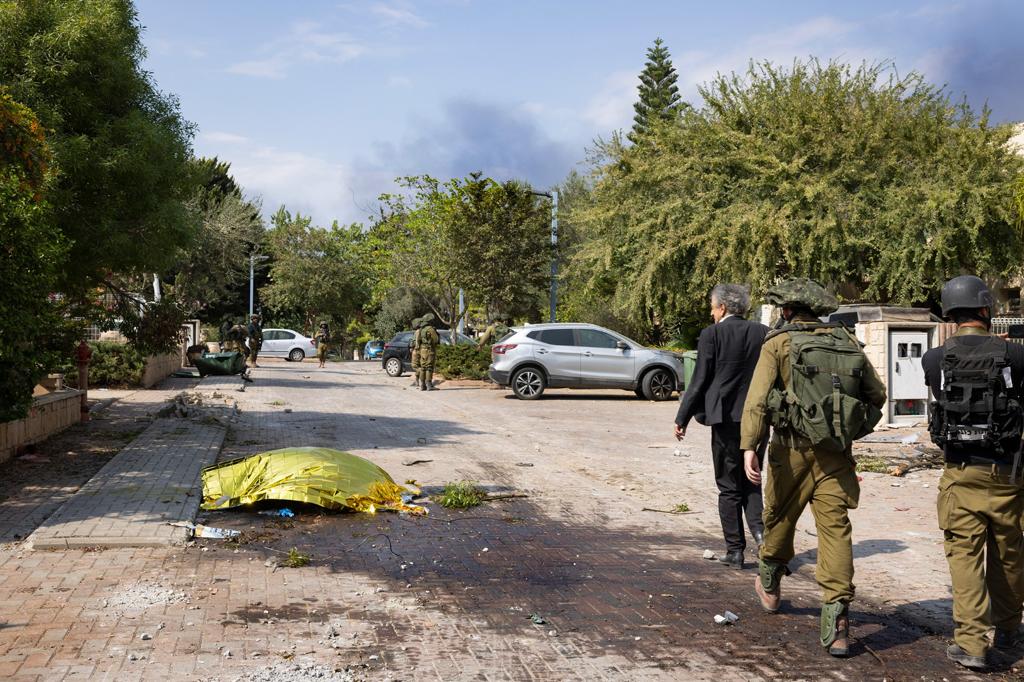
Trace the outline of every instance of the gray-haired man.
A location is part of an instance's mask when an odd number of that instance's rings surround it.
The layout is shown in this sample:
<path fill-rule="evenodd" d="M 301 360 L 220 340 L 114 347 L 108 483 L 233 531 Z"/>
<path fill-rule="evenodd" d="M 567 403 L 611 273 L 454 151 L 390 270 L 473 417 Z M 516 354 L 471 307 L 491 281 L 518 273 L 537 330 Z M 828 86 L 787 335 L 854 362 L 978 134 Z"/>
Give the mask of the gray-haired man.
<path fill-rule="evenodd" d="M 712 453 L 716 482 L 719 489 L 719 511 L 728 553 L 719 561 L 735 568 L 743 568 L 746 543 L 743 520 L 744 516 L 757 545 L 762 543 L 763 532 L 761 488 L 748 481 L 744 471 L 743 454 L 740 448 L 740 425 L 745 398 L 768 328 L 761 324 L 743 319 L 749 310 L 750 298 L 746 286 L 721 283 L 712 290 L 710 298 L 711 317 L 716 323 L 702 330 L 699 338 L 697 364 L 690 382 L 686 387 L 675 421 L 675 436 L 682 441 L 691 417 L 712 429 Z"/>

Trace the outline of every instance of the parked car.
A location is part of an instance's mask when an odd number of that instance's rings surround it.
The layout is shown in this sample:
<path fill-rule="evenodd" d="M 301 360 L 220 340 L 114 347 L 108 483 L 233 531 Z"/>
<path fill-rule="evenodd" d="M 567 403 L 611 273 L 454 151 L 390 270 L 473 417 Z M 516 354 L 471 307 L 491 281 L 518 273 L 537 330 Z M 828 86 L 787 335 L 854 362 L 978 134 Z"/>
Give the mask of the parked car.
<path fill-rule="evenodd" d="M 263 341 L 260 352 L 260 356 L 283 357 L 290 361 L 300 362 L 307 356 L 314 356 L 316 352 L 315 342 L 311 339 L 291 329 L 263 329 Z"/>
<path fill-rule="evenodd" d="M 591 324 L 554 323 L 533 325 L 515 329 L 492 348 L 492 362 L 489 368 L 490 379 L 503 386 L 510 386 L 517 397 L 526 400 L 539 398 L 547 388 L 615 388 L 634 391 L 638 397 L 659 401 L 669 400 L 683 384 L 683 367 L 681 356 L 671 352 L 647 348 L 616 332 Z"/>
<path fill-rule="evenodd" d="M 383 369 L 390 377 L 400 377 L 403 373 L 412 369 L 411 354 L 411 348 L 414 331 L 404 331 L 398 333 L 388 342 L 384 346 L 383 352 L 381 356 Z M 452 344 L 452 332 L 448 330 L 438 330 L 441 344 Z M 466 335 L 456 333 L 456 342 L 460 345 L 475 345 L 475 341 Z"/>
<path fill-rule="evenodd" d="M 383 340 L 370 340 L 365 344 L 363 352 L 363 358 L 366 360 L 372 360 L 379 359 L 383 354 L 385 343 Z"/>

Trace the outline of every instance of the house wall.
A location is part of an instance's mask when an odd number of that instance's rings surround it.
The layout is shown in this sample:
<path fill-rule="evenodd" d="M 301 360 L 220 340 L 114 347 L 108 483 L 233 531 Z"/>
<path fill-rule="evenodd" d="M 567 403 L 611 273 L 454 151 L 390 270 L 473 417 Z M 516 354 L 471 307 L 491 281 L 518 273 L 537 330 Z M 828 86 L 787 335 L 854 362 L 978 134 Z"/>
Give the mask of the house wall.
<path fill-rule="evenodd" d="M 36 397 L 27 417 L 19 420 L 0 423 L 0 463 L 13 457 L 20 447 L 41 441 L 63 430 L 80 421 L 81 417 L 81 391 L 66 389 Z"/>
<path fill-rule="evenodd" d="M 182 368 L 182 356 L 177 352 L 168 354 L 151 356 L 147 358 L 142 380 L 142 384 L 143 388 L 149 388 L 170 375 Z"/>

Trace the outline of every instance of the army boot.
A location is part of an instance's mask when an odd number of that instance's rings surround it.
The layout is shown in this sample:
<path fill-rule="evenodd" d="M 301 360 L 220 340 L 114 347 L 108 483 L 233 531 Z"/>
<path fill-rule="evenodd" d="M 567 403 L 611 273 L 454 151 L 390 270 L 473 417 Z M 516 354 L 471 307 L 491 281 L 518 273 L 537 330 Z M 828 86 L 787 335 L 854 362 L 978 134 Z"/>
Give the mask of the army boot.
<path fill-rule="evenodd" d="M 821 613 L 821 644 L 833 657 L 845 657 L 849 655 L 849 614 L 848 604 L 844 602 L 832 602 L 823 605 Z"/>
<path fill-rule="evenodd" d="M 431 391 L 439 390 L 433 385 L 433 370 L 428 369 L 425 373 L 425 383 L 424 390 Z"/>
<path fill-rule="evenodd" d="M 986 655 L 978 656 L 971 655 L 966 652 L 958 645 L 954 643 L 947 648 L 946 653 L 948 659 L 970 669 L 977 670 L 984 670 L 987 666 Z"/>
<path fill-rule="evenodd" d="M 759 563 L 759 574 L 755 580 L 755 590 L 760 600 L 763 609 L 771 614 L 779 611 L 781 604 L 781 577 L 791 574 L 788 567 L 783 563 L 766 561 L 762 559 Z"/>

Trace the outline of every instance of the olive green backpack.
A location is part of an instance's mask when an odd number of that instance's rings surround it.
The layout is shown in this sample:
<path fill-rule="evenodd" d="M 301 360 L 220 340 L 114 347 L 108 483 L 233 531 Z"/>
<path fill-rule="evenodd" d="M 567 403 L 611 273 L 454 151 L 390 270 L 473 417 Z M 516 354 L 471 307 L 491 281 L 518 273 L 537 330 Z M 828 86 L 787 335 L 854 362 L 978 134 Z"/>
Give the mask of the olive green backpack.
<path fill-rule="evenodd" d="M 809 440 L 814 447 L 833 452 L 845 452 L 854 441 L 869 434 L 881 418 L 881 410 L 862 400 L 861 382 L 869 362 L 856 338 L 842 325 L 823 324 L 819 325 L 786 325 L 775 333 L 788 332 L 790 336 L 791 383 L 788 391 L 778 386 L 769 393 L 767 403 L 773 426 L 778 429 L 788 429 Z"/>

